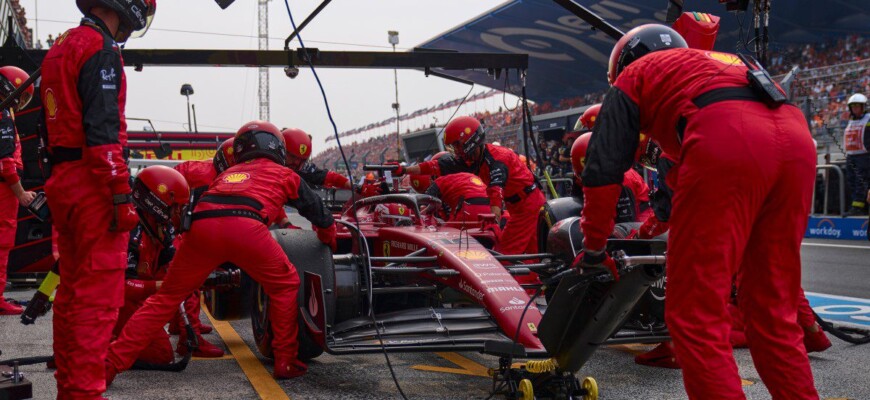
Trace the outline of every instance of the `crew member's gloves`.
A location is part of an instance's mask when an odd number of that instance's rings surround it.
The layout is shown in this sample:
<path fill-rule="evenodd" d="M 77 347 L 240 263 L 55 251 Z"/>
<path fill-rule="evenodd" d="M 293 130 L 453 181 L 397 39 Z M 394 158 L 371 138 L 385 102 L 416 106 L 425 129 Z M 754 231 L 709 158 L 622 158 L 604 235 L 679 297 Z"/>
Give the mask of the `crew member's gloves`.
<path fill-rule="evenodd" d="M 301 228 L 292 224 L 293 223 L 289 222 L 289 221 L 278 225 L 282 229 L 291 229 L 300 230 Z"/>
<path fill-rule="evenodd" d="M 384 165 L 394 165 L 396 168 L 392 173 L 393 176 L 401 176 L 405 175 L 405 168 L 396 162 L 389 162 Z"/>
<path fill-rule="evenodd" d="M 650 239 L 660 235 L 669 230 L 669 224 L 666 222 L 662 222 L 654 215 L 649 216 L 640 227 L 637 237 L 641 239 Z"/>
<path fill-rule="evenodd" d="M 326 228 L 322 228 L 312 225 L 313 229 L 317 235 L 318 239 L 323 243 L 327 245 L 331 248 L 333 252 L 337 251 L 336 230 L 335 223 Z"/>
<path fill-rule="evenodd" d="M 110 225 L 109 230 L 113 232 L 128 232 L 131 230 L 138 224 L 139 220 L 134 207 L 130 201 L 129 194 L 119 194 L 113 196 L 113 217 Z"/>
<path fill-rule="evenodd" d="M 572 263 L 572 267 L 575 268 L 596 270 L 604 268 L 614 277 L 614 281 L 619 281 L 619 274 L 615 262 L 606 251 L 595 253 L 585 249 L 577 255 Z"/>

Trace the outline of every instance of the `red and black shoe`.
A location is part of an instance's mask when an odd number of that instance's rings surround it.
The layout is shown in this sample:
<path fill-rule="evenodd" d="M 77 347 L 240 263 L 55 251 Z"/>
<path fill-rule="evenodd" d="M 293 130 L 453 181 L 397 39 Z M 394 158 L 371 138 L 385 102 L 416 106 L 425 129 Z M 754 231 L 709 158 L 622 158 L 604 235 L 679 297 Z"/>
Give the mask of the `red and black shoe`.
<path fill-rule="evenodd" d="M 635 357 L 635 363 L 643 365 L 662 368 L 677 369 L 681 368 L 676 359 L 671 342 L 664 342 L 648 352 L 640 354 Z"/>
<path fill-rule="evenodd" d="M 308 369 L 306 364 L 296 359 L 278 358 L 276 357 L 274 365 L 273 377 L 276 379 L 290 379 L 304 375 Z"/>
<path fill-rule="evenodd" d="M 804 328 L 804 336 L 803 340 L 807 353 L 817 352 L 821 352 L 831 347 L 832 344 L 823 329 L 816 323 L 815 326 L 811 328 Z"/>
<path fill-rule="evenodd" d="M 0 297 L 0 315 L 18 315 L 22 314 L 24 309 L 20 306 L 9 302 L 4 298 Z"/>

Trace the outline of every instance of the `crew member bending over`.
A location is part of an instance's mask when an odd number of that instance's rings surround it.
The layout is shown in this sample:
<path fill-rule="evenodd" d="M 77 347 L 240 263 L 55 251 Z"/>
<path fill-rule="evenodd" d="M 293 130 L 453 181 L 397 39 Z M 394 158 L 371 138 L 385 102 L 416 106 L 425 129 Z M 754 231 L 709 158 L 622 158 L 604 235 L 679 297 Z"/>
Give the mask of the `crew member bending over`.
<path fill-rule="evenodd" d="M 253 121 L 244 125 L 236 134 L 233 148 L 236 164 L 219 175 L 196 206 L 190 231 L 184 233 L 184 241 L 171 264 L 162 286 L 129 321 L 116 341 L 111 345 L 106 367 L 108 382 L 120 371 L 128 369 L 147 340 L 171 318 L 178 304 L 201 285 L 213 269 L 226 262 L 234 263 L 262 285 L 271 302 L 270 315 L 273 324 L 275 361 L 273 375 L 280 380 L 303 375 L 308 367 L 297 359 L 297 317 L 298 313 L 297 294 L 300 280 L 295 268 L 267 229 L 274 222 L 284 204 L 289 203 L 311 221 L 320 241 L 335 248 L 335 228 L 332 216 L 324 209 L 321 201 L 293 171 L 285 167 L 286 153 L 283 137 L 277 127 L 266 121 Z"/>

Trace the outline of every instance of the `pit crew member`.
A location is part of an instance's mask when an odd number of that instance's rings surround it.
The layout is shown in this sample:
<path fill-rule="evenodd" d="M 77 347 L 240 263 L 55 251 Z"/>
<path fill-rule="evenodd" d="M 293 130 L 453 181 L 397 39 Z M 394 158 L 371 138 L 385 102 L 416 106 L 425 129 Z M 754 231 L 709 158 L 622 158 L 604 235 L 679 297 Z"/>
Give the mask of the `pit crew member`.
<path fill-rule="evenodd" d="M 279 215 L 279 210 L 288 202 L 310 221 L 321 241 L 335 249 L 335 226 L 332 216 L 324 209 L 321 201 L 295 173 L 284 166 L 286 155 L 283 138 L 279 129 L 269 122 L 253 121 L 244 125 L 236 134 L 233 148 L 236 164 L 219 175 L 196 206 L 190 231 L 184 233 L 184 244 L 179 249 L 160 288 L 130 320 L 118 339 L 112 343 L 106 365 L 107 376 L 109 383 L 118 372 L 128 369 L 148 338 L 171 318 L 177 305 L 204 282 L 210 272 L 221 263 L 232 262 L 261 284 L 270 298 L 274 337 L 275 366 L 273 375 L 280 380 L 304 375 L 308 367 L 297 359 L 297 298 L 299 275 L 267 228 Z"/>
<path fill-rule="evenodd" d="M 3 295 L 7 280 L 7 272 L 9 253 L 14 246 L 16 234 L 18 209 L 19 205 L 26 206 L 34 199 L 36 193 L 29 191 L 25 191 L 20 181 L 18 170 L 23 168 L 21 156 L 21 147 L 14 120 L 14 112 L 21 110 L 26 107 L 32 97 L 34 90 L 32 86 L 28 86 L 19 98 L 13 101 L 12 107 L 5 110 L 0 110 L 0 179 L 3 183 L 0 187 L 0 315 L 17 315 L 23 313 L 23 307 L 7 302 Z M 0 67 L 0 101 L 4 100 L 28 79 L 27 73 L 19 68 L 12 66 Z"/>
<path fill-rule="evenodd" d="M 747 341 L 757 370 L 774 398 L 818 399 L 797 318 L 800 295 L 800 245 L 807 222 L 815 173 L 815 148 L 804 118 L 796 107 L 781 104 L 785 94 L 764 84 L 764 77 L 748 71 L 748 66 L 735 55 L 704 50 L 688 49 L 682 37 L 670 27 L 652 24 L 635 28 L 620 38 L 610 57 L 608 79 L 613 85 L 604 100 L 590 144 L 583 176 L 585 200 L 582 227 L 584 234 L 583 266 L 615 266 L 604 248 L 611 232 L 623 174 L 633 163 L 641 130 L 652 136 L 666 153 L 675 155 L 680 163 L 675 167 L 673 208 L 670 223 L 666 319 L 682 369 L 686 391 L 690 398 L 745 398 L 729 341 L 730 319 L 726 310 L 733 275 L 740 271 L 738 304 L 745 316 Z"/>
<path fill-rule="evenodd" d="M 545 202 L 545 198 L 529 169 L 519 159 L 518 155 L 510 149 L 485 143 L 485 129 L 477 119 L 465 116 L 453 119 L 445 128 L 444 143 L 454 156 L 427 161 L 415 166 L 401 167 L 395 172 L 399 175 L 405 174 L 442 176 L 460 172 L 465 172 L 477 175 L 487 187 L 487 193 L 491 213 L 500 218 L 504 204 L 511 217 L 504 229 L 502 237 L 495 250 L 503 254 L 537 253 L 537 243 L 535 231 L 539 212 Z"/>
<path fill-rule="evenodd" d="M 171 168 L 163 166 L 151 166 L 140 171 L 134 181 L 132 198 L 141 223 L 131 234 L 131 246 L 128 252 L 128 264 L 124 305 L 121 309 L 113 332 L 116 337 L 130 318 L 160 286 L 166 274 L 166 269 L 175 252 L 173 242 L 176 227 L 180 226 L 181 217 L 190 200 L 190 190 L 187 182 L 181 174 Z M 169 364 L 174 359 L 169 338 L 165 331 L 159 329 L 136 359 L 155 364 Z M 193 355 L 197 357 L 214 358 L 223 356 L 223 350 L 207 341 L 197 333 L 199 346 Z M 181 356 L 187 354 L 187 332 L 182 330 L 176 350 Z M 199 308 L 188 308 L 188 319 L 193 317 L 193 312 L 199 313 Z"/>
<path fill-rule="evenodd" d="M 40 93 L 44 106 L 44 125 L 51 168 L 45 187 L 46 196 L 58 237 L 61 282 L 57 291 L 53 317 L 54 347 L 58 398 L 100 398 L 105 389 L 104 360 L 119 309 L 123 304 L 125 259 L 129 232 L 138 221 L 130 199 L 129 175 L 123 154 L 127 136 L 125 115 L 126 83 L 119 43 L 123 43 L 135 32 L 144 33 L 153 17 L 157 0 L 77 0 L 76 4 L 84 16 L 80 25 L 63 33 L 48 51 L 43 61 Z"/>

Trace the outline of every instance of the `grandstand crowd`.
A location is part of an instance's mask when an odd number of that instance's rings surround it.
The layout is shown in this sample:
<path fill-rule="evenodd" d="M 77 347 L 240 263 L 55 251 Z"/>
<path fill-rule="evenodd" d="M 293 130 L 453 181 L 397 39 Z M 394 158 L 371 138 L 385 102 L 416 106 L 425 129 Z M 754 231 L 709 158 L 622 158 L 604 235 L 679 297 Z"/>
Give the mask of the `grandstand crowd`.
<path fill-rule="evenodd" d="M 799 68 L 797 76 L 790 86 L 792 101 L 803 109 L 813 132 L 820 144 L 833 143 L 832 151 L 842 151 L 839 143 L 849 112 L 845 102 L 850 95 L 856 93 L 870 93 L 870 39 L 856 34 L 845 37 L 813 44 L 787 46 L 775 51 L 770 60 L 769 70 L 779 80 L 795 66 Z M 519 124 L 521 120 L 521 107 L 510 109 L 500 106 L 497 111 L 478 112 L 471 115 L 483 122 L 489 129 L 487 140 L 514 149 L 520 149 Z M 358 175 L 364 162 L 378 163 L 397 159 L 395 134 L 387 134 L 343 145 L 350 164 L 355 166 L 354 174 Z M 545 102 L 531 106 L 532 115 L 537 115 L 595 104 L 603 100 L 604 92 L 597 92 L 565 99 L 557 103 Z M 344 166 L 337 147 L 332 146 L 311 159 L 317 165 L 343 170 Z M 534 147 L 549 152 L 562 146 L 559 141 L 551 140 Z M 455 99 L 429 109 L 446 106 L 457 107 L 463 99 Z M 347 132 L 355 134 L 365 132 L 366 126 Z M 480 96 L 491 95 L 489 91 Z M 558 175 L 557 167 L 554 171 Z"/>

